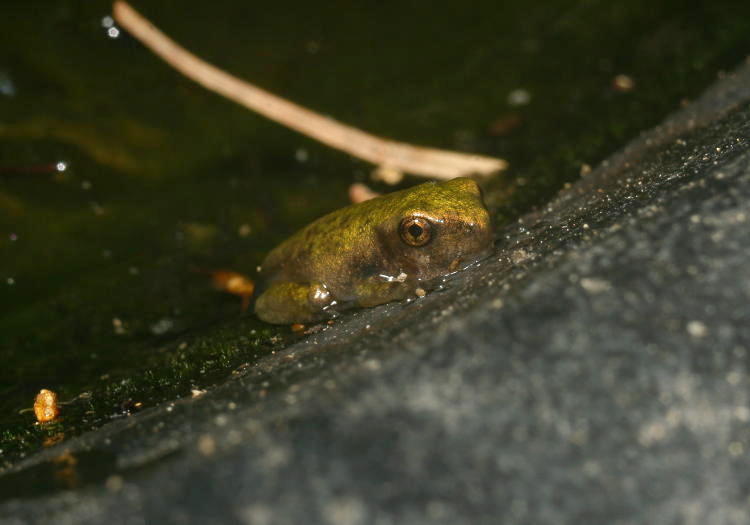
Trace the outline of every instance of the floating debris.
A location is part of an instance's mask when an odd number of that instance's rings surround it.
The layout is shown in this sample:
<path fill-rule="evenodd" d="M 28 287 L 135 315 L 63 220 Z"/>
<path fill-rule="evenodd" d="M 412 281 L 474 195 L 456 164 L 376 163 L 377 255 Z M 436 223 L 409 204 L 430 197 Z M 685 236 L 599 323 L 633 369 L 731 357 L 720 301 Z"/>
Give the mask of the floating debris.
<path fill-rule="evenodd" d="M 254 283 L 252 280 L 240 273 L 228 270 L 219 270 L 210 272 L 213 286 L 218 290 L 240 296 L 242 299 L 242 312 L 246 311 L 249 306 L 250 299 L 254 291 Z"/>
<path fill-rule="evenodd" d="M 349 191 L 349 198 L 352 203 L 358 203 L 370 200 L 380 195 L 379 193 L 374 191 L 366 185 L 361 183 L 355 183 L 350 186 Z"/>
<path fill-rule="evenodd" d="M 635 82 L 633 78 L 627 75 L 623 74 L 619 74 L 614 77 L 612 82 L 612 86 L 616 91 L 623 92 L 628 92 L 632 91 L 635 87 Z"/>
<path fill-rule="evenodd" d="M 128 416 L 138 411 L 144 407 L 143 403 L 139 401 L 135 401 L 131 398 L 124 400 L 120 405 L 120 410 L 122 414 Z"/>
<path fill-rule="evenodd" d="M 57 399 L 57 394 L 53 391 L 46 389 L 41 389 L 35 399 L 33 409 L 38 422 L 41 423 L 45 423 L 53 421 L 59 416 L 60 411 Z"/>
<path fill-rule="evenodd" d="M 371 178 L 375 181 L 383 182 L 389 185 L 395 185 L 403 181 L 404 173 L 396 168 L 384 166 L 380 166 L 371 171 Z"/>
<path fill-rule="evenodd" d="M 115 334 L 120 335 L 124 335 L 127 331 L 127 329 L 124 324 L 122 320 L 116 317 L 112 319 L 112 323 Z"/>
<path fill-rule="evenodd" d="M 252 232 L 252 228 L 249 224 L 245 223 L 241 225 L 240 225 L 238 229 L 238 236 L 243 237 L 248 237 Z"/>

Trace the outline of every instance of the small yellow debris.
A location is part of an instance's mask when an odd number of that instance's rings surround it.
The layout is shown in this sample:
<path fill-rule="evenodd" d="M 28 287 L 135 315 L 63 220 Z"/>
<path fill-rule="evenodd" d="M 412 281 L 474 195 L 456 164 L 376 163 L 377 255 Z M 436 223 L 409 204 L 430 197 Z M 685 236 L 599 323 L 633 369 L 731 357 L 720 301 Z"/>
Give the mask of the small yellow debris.
<path fill-rule="evenodd" d="M 112 319 L 113 331 L 114 329 L 115 334 L 120 335 L 126 334 L 127 330 L 122 320 L 116 317 Z"/>
<path fill-rule="evenodd" d="M 623 74 L 619 74 L 614 77 L 612 83 L 612 87 L 617 91 L 624 92 L 628 92 L 632 91 L 635 87 L 635 82 L 633 78 L 627 75 Z"/>
<path fill-rule="evenodd" d="M 292 332 L 296 333 L 300 333 L 304 331 L 305 329 L 305 325 L 300 323 L 295 323 L 290 326 Z"/>
<path fill-rule="evenodd" d="M 238 229 L 238 235 L 241 237 L 248 237 L 252 232 L 252 228 L 249 224 L 245 223 L 241 225 L 240 225 Z"/>
<path fill-rule="evenodd" d="M 420 288 L 416 288 L 415 292 L 416 296 L 421 298 L 426 296 L 426 292 L 424 289 Z"/>
<path fill-rule="evenodd" d="M 220 270 L 211 272 L 210 273 L 213 285 L 216 289 L 242 297 L 242 312 L 246 311 L 249 305 L 250 299 L 254 291 L 254 283 L 252 280 L 240 273 L 228 270 Z"/>
<path fill-rule="evenodd" d="M 389 185 L 395 185 L 401 182 L 404 176 L 401 171 L 392 167 L 385 166 L 381 166 L 372 171 L 371 178 L 374 180 L 383 182 Z"/>
<path fill-rule="evenodd" d="M 60 412 L 57 400 L 57 393 L 47 389 L 42 389 L 36 397 L 34 404 L 34 412 L 38 422 L 41 423 L 46 423 L 55 420 L 58 416 Z"/>
<path fill-rule="evenodd" d="M 211 272 L 212 282 L 216 288 L 236 295 L 252 295 L 254 288 L 254 282 L 238 272 L 224 270 Z"/>

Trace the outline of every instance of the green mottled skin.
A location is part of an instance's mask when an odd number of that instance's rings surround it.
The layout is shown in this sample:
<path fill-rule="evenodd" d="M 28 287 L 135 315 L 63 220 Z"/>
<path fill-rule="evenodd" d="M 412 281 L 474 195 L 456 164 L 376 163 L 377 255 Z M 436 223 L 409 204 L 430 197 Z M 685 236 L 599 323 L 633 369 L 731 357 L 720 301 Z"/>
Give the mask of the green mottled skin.
<path fill-rule="evenodd" d="M 296 233 L 269 253 L 262 265 L 255 312 L 263 321 L 280 324 L 313 322 L 333 316 L 337 311 L 347 308 L 372 306 L 413 296 L 417 288 L 428 289 L 435 280 L 475 262 L 487 253 L 492 244 L 491 223 L 477 184 L 469 178 L 458 178 L 444 182 L 430 182 L 340 209 L 315 221 Z M 422 247 L 409 246 L 401 238 L 398 228 L 403 218 L 415 215 L 429 220 L 433 224 L 431 241 Z"/>

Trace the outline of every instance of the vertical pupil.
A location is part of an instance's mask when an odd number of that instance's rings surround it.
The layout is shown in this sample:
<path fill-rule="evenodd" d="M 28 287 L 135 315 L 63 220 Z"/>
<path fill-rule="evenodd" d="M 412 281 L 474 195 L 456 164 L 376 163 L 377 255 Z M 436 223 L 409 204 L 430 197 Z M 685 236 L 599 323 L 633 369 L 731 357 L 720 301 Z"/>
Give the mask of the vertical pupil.
<path fill-rule="evenodd" d="M 423 229 L 419 226 L 415 224 L 414 224 L 410 226 L 409 226 L 408 230 L 411 235 L 415 238 L 417 238 L 421 236 L 423 232 Z"/>

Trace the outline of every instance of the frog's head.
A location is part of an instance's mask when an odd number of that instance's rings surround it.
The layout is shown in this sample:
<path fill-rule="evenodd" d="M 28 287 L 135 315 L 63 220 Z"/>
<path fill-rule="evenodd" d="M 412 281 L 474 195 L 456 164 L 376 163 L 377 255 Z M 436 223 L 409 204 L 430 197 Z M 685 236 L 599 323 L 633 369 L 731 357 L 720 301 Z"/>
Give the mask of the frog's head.
<path fill-rule="evenodd" d="M 428 281 L 462 269 L 487 255 L 493 244 L 493 234 L 489 214 L 483 202 L 481 192 L 476 182 L 467 178 L 457 178 L 446 182 L 425 184 L 409 189 L 401 199 L 395 213 L 380 227 L 379 236 L 392 262 L 411 278 L 421 281 Z"/>

